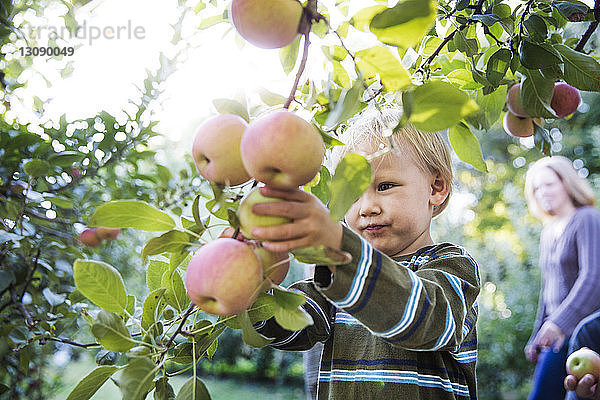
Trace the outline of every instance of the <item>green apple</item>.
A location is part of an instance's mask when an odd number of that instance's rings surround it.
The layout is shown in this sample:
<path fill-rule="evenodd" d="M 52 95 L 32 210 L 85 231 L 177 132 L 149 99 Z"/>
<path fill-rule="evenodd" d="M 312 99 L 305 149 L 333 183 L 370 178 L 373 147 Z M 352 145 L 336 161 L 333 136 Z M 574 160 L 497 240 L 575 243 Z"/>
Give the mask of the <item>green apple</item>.
<path fill-rule="evenodd" d="M 292 189 L 310 182 L 316 175 L 320 169 L 325 151 L 325 146 L 320 134 L 314 126 L 295 114 L 285 110 L 279 110 L 262 116 L 250 123 L 241 140 L 241 152 L 244 165 L 249 174 L 257 180 L 263 182 L 268 186 L 283 189 Z"/>
<path fill-rule="evenodd" d="M 79 239 L 83 245 L 90 247 L 99 247 L 102 241 L 100 237 L 98 236 L 97 231 L 95 228 L 89 228 L 87 229 L 86 229 L 80 234 Z"/>
<path fill-rule="evenodd" d="M 205 312 L 215 315 L 227 316 L 239 313 L 251 306 L 259 294 L 263 280 L 263 273 L 261 263 L 258 257 L 248 245 L 241 241 L 229 238 L 219 238 L 206 244 L 199 249 L 192 258 L 186 270 L 185 281 L 186 290 L 192 302 Z"/>
<path fill-rule="evenodd" d="M 203 177 L 212 182 L 225 185 L 238 185 L 251 179 L 243 165 L 240 152 L 240 142 L 247 125 L 245 119 L 233 114 L 219 114 L 208 119 L 202 123 L 196 131 L 192 149 L 192 156 L 198 171 Z"/>
<path fill-rule="evenodd" d="M 117 228 L 97 227 L 96 232 L 98 236 L 101 240 L 114 240 L 118 237 L 121 232 L 121 229 Z"/>
<path fill-rule="evenodd" d="M 562 82 L 560 83 L 556 83 L 554 89 L 551 101 L 551 107 L 555 112 L 558 118 L 563 118 L 575 112 L 577 109 L 581 101 L 581 97 L 578 89 L 566 83 Z"/>
<path fill-rule="evenodd" d="M 291 43 L 297 36 L 303 10 L 302 4 L 296 0 L 233 0 L 231 7 L 231 19 L 236 30 L 244 39 L 258 47 L 270 49 L 283 47 Z"/>
<path fill-rule="evenodd" d="M 273 226 L 287 223 L 291 221 L 289 218 L 277 216 L 266 216 L 254 214 L 253 209 L 254 204 L 283 201 L 282 199 L 263 196 L 260 192 L 258 186 L 249 192 L 241 201 L 237 212 L 237 216 L 240 224 L 240 229 L 244 237 L 251 239 L 256 239 L 251 235 L 251 231 L 254 227 L 261 226 Z"/>
<path fill-rule="evenodd" d="M 568 374 L 573 375 L 579 380 L 580 379 L 587 374 L 593 375 L 597 381 L 600 377 L 600 355 L 587 347 L 583 347 L 574 352 L 567 358 L 566 367 Z"/>

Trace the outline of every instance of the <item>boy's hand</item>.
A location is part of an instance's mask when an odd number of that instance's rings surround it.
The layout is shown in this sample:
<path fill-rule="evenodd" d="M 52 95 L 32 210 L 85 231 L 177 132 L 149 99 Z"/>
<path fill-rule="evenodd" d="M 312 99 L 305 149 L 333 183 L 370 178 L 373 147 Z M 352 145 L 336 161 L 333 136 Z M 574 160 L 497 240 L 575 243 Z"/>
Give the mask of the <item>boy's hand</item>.
<path fill-rule="evenodd" d="M 577 396 L 583 398 L 596 400 L 600 400 L 600 391 L 597 387 L 597 383 L 593 375 L 589 374 L 585 374 L 578 382 L 576 377 L 572 375 L 567 375 L 564 381 L 564 386 L 567 390 L 576 392 Z"/>
<path fill-rule="evenodd" d="M 261 203 L 253 205 L 253 212 L 258 215 L 280 216 L 290 218 L 292 222 L 280 225 L 268 227 L 256 227 L 251 230 L 252 235 L 263 241 L 263 247 L 272 252 L 287 252 L 298 248 L 322 245 L 340 250 L 342 239 L 342 227 L 340 223 L 333 221 L 330 217 L 329 210 L 313 195 L 299 189 L 287 190 L 274 189 L 269 187 L 260 187 L 260 193 L 265 196 L 279 198 L 286 201 L 280 202 Z"/>

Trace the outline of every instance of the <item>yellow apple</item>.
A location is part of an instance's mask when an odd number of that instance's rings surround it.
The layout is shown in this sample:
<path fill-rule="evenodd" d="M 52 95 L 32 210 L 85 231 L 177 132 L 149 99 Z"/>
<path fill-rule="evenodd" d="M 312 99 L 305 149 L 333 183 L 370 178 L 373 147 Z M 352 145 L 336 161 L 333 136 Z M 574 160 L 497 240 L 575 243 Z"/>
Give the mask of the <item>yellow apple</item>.
<path fill-rule="evenodd" d="M 247 125 L 245 119 L 233 114 L 219 114 L 208 119 L 202 123 L 196 131 L 192 149 L 192 155 L 199 173 L 209 181 L 220 184 L 237 185 L 248 181 L 250 177 L 244 167 L 240 152 L 240 142 Z"/>
<path fill-rule="evenodd" d="M 588 373 L 594 376 L 597 381 L 600 377 L 600 355 L 585 346 L 572 353 L 567 359 L 566 366 L 568 374 L 573 375 L 579 380 Z"/>
<path fill-rule="evenodd" d="M 263 280 L 263 272 L 260 260 L 251 247 L 240 241 L 228 238 L 219 238 L 206 244 L 199 249 L 192 258 L 186 270 L 185 281 L 186 290 L 192 302 L 204 311 L 211 314 L 224 316 L 240 313 L 252 305 L 259 293 Z"/>
<path fill-rule="evenodd" d="M 297 36 L 303 10 L 302 4 L 296 0 L 233 0 L 231 7 L 231 19 L 236 30 L 244 39 L 258 47 L 270 49 L 283 47 L 291 43 Z"/>
<path fill-rule="evenodd" d="M 256 239 L 251 235 L 251 231 L 254 227 L 261 226 L 273 226 L 282 224 L 292 221 L 288 218 L 277 216 L 255 215 L 252 209 L 254 204 L 261 203 L 284 201 L 281 199 L 263 196 L 259 191 L 258 187 L 251 190 L 241 201 L 237 212 L 237 216 L 240 224 L 240 229 L 244 237 L 251 239 Z"/>
<path fill-rule="evenodd" d="M 241 152 L 244 165 L 249 174 L 257 180 L 263 182 L 268 186 L 283 189 L 292 189 L 310 182 L 320 169 L 325 151 L 324 143 L 320 134 L 314 126 L 295 114 L 286 110 L 279 110 L 267 114 L 251 122 L 244 133 L 241 142 Z"/>

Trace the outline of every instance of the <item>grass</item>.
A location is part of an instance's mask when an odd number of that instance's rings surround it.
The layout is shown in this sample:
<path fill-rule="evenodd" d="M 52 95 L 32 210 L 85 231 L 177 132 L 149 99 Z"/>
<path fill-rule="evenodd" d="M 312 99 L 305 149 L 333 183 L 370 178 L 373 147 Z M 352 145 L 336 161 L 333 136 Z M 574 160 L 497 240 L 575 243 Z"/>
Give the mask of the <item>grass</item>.
<path fill-rule="evenodd" d="M 288 385 L 277 385 L 261 382 L 244 381 L 226 378 L 200 377 L 207 387 L 212 400 L 262 399 L 267 398 L 271 400 L 305 400 L 304 389 Z M 85 356 L 79 360 L 68 363 L 65 369 L 60 371 L 47 371 L 47 374 L 56 376 L 60 375 L 63 383 L 58 391 L 47 399 L 52 400 L 64 400 L 79 381 L 95 368 L 95 364 Z M 116 400 L 121 398 L 121 393 L 117 386 L 109 380 L 101 387 L 91 399 L 96 400 Z M 169 381 L 177 393 L 179 388 L 190 378 L 181 376 L 172 377 Z M 152 392 L 146 399 L 153 399 Z"/>

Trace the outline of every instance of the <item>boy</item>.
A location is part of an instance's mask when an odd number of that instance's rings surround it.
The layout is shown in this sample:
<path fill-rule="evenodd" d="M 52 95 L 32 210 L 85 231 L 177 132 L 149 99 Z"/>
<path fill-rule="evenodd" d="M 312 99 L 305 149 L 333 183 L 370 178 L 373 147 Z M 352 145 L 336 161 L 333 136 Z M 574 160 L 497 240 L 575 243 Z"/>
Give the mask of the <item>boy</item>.
<path fill-rule="evenodd" d="M 324 245 L 349 252 L 353 256 L 350 264 L 334 266 L 316 266 L 313 279 L 294 283 L 291 288 L 304 292 L 308 299 L 304 306 L 315 324 L 297 332 L 284 330 L 273 319 L 257 324 L 256 329 L 264 335 L 276 339 L 270 344 L 275 348 L 287 350 L 307 350 L 317 342 L 324 342 L 318 380 L 318 399 L 437 399 L 476 399 L 475 367 L 477 342 L 475 325 L 477 316 L 476 300 L 479 290 L 478 266 L 462 247 L 447 243 L 435 244 L 430 235 L 430 220 L 444 209 L 451 191 L 452 175 L 450 156 L 446 144 L 438 134 L 422 133 L 408 126 L 394 135 L 395 149 L 387 152 L 381 150 L 388 142 L 384 132 L 398 122 L 398 113 L 384 110 L 364 117 L 347 130 L 343 139 L 352 150 L 372 155 L 373 180 L 369 188 L 347 213 L 344 224 L 333 221 L 327 209 L 316 197 L 301 190 L 282 191 L 266 187 L 261 188 L 262 195 L 281 198 L 287 201 L 256 204 L 253 209 L 256 214 L 285 216 L 294 220 L 288 224 L 253 229 L 252 234 L 264 240 L 263 246 L 272 251 L 287 251 L 306 246 Z"/>

